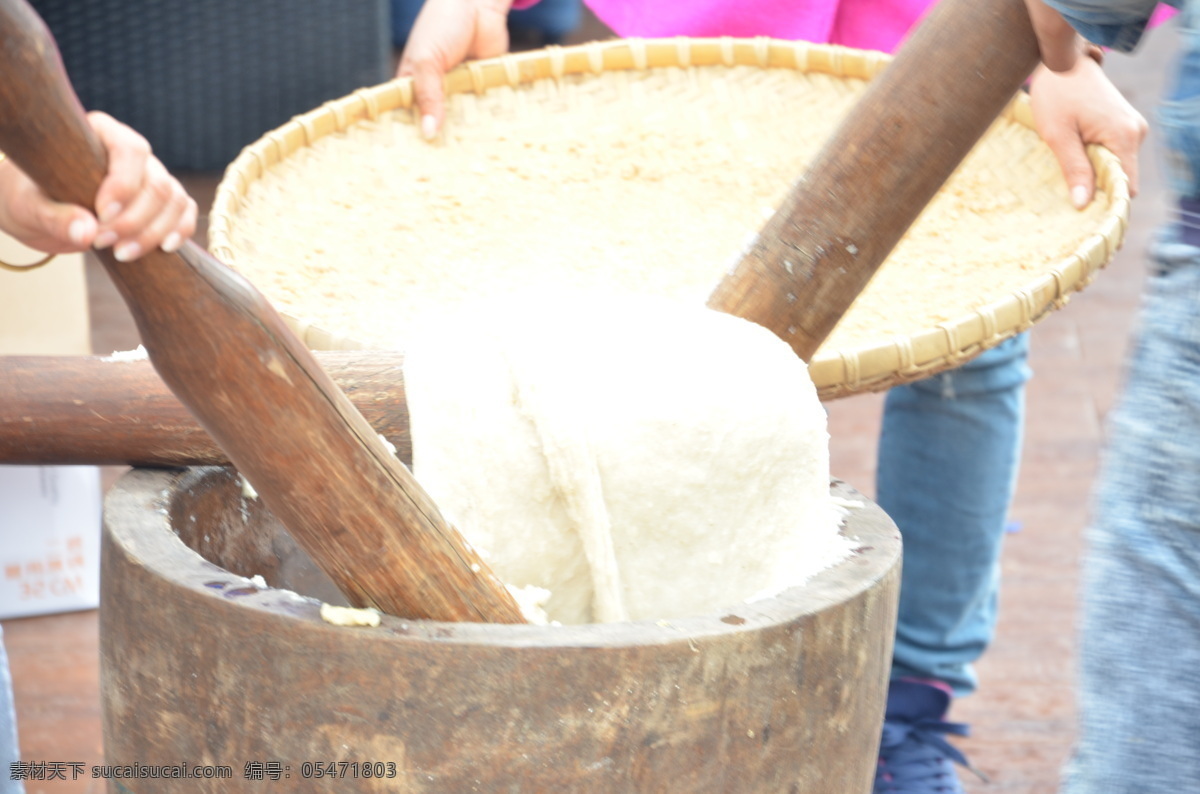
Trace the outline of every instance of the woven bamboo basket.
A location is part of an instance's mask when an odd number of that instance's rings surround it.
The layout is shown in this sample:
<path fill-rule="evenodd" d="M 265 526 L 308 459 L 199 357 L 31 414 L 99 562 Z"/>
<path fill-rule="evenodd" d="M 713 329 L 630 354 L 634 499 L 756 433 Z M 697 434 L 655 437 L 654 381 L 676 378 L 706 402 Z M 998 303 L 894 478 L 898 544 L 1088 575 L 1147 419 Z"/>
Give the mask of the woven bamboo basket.
<path fill-rule="evenodd" d="M 468 64 L 448 76 L 448 118 L 443 134 L 432 144 L 419 139 L 410 81 L 398 80 L 361 90 L 294 119 L 241 152 L 218 187 L 210 219 L 210 249 L 262 289 L 312 348 L 401 348 L 415 316 L 483 297 L 501 300 L 510 289 L 561 284 L 578 292 L 632 289 L 702 302 L 876 73 L 889 63 L 883 54 L 776 40 L 682 39 L 616 41 L 512 55 Z M 822 399 L 891 387 L 956 366 L 1032 325 L 1089 283 L 1122 244 L 1129 210 L 1128 182 L 1114 155 L 1095 146 L 1089 151 L 1099 179 L 1096 200 L 1082 212 L 1073 209 L 1056 159 L 1034 131 L 1027 98 L 1019 95 L 929 205 L 809 364 Z"/>

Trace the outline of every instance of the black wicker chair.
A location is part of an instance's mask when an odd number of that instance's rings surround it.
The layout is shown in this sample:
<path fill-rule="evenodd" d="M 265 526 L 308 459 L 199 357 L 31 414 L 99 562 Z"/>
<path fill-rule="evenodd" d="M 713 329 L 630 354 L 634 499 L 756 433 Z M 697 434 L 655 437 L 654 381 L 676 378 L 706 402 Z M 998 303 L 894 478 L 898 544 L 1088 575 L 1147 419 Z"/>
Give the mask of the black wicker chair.
<path fill-rule="evenodd" d="M 363 86 L 375 84 L 390 77 L 391 61 L 389 0 L 31 0 L 57 40 L 68 73 L 85 108 L 106 111 L 146 135 L 160 159 L 172 170 L 220 170 L 233 160 L 242 147 L 296 115 Z"/>

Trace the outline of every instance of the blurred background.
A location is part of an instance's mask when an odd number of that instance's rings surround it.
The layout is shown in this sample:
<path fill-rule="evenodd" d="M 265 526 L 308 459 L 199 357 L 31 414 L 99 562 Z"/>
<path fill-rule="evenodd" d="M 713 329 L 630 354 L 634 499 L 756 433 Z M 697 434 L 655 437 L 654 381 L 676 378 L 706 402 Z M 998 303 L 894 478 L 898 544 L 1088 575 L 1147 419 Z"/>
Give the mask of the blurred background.
<path fill-rule="evenodd" d="M 1134 207 L 1125 247 L 1094 285 L 1033 330 L 1032 365 L 1036 373 L 1028 391 L 1028 423 L 1022 469 L 1005 549 L 1000 634 L 979 667 L 981 691 L 957 704 L 950 718 L 971 722 L 975 736 L 960 743 L 974 763 L 993 779 L 989 786 L 963 774 L 970 792 L 1048 794 L 1057 790 L 1058 771 L 1070 750 L 1074 729 L 1075 597 L 1089 489 L 1103 439 L 1103 420 L 1113 400 L 1141 284 L 1147 238 L 1167 214 L 1168 203 L 1158 164 L 1158 145 L 1153 131 L 1143 150 L 1142 191 Z M 34 0 L 60 44 L 66 67 L 85 107 L 105 110 L 142 132 L 197 199 L 202 213 L 198 242 L 205 243 L 205 217 L 222 172 L 244 146 L 299 113 L 391 76 L 420 1 L 404 0 Z M 101 763 L 95 609 L 5 620 L 3 624 L 15 682 L 23 756 L 27 760 Z M 829 403 L 833 473 L 871 495 L 882 396 L 864 395 Z M 509 18 L 515 50 L 607 38 L 612 34 L 575 0 L 543 0 L 538 6 Z M 1162 89 L 1161 76 L 1175 51 L 1175 24 L 1154 30 L 1135 57 L 1110 55 L 1105 66 L 1116 84 L 1149 119 Z M 99 264 L 89 260 L 86 267 L 92 350 L 99 355 L 137 347 L 137 331 Z M 30 793 L 102 792 L 101 783 L 84 780 L 28 784 Z M 101 488 L 110 485 L 121 469 L 105 469 Z"/>

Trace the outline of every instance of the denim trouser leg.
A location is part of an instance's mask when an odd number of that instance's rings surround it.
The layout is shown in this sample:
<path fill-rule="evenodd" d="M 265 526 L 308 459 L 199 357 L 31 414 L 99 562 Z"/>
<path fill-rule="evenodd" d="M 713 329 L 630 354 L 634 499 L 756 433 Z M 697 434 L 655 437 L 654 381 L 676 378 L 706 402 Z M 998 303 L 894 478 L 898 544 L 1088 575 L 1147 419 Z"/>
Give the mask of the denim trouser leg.
<path fill-rule="evenodd" d="M 1159 268 L 1150 278 L 1141 312 L 1137 339 L 1125 377 L 1122 398 L 1110 417 L 1104 462 L 1093 491 L 1093 514 L 1083 580 L 1083 607 L 1079 664 L 1079 731 L 1075 756 L 1066 773 L 1064 791 L 1074 794 L 1172 794 L 1200 790 L 1200 374 L 1200 248 L 1184 245 L 1169 232 L 1155 245 Z"/>
<path fill-rule="evenodd" d="M 994 635 L 1000 550 L 1019 461 L 1024 411 L 1024 383 L 1029 379 L 1027 335 L 1021 334 L 986 352 L 960 368 L 891 390 L 887 396 L 878 458 L 877 501 L 900 528 L 904 543 L 902 580 L 892 676 L 942 680 L 961 696 L 976 688 L 972 666 Z"/>
<path fill-rule="evenodd" d="M 17 742 L 16 723 L 11 683 L 11 676 L 3 643 L 3 631 L 0 627 L 0 765 L 0 794 L 22 794 L 24 790 L 23 783 L 11 779 L 11 766 L 20 759 Z"/>

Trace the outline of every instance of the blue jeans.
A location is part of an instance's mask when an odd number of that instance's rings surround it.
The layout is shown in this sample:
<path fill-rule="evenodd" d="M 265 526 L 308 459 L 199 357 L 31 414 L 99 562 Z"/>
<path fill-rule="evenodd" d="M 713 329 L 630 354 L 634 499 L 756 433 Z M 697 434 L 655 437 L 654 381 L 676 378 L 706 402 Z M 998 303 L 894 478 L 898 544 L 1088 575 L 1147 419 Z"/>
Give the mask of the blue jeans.
<path fill-rule="evenodd" d="M 0 627 L 0 794 L 23 794 L 24 788 L 20 781 L 11 780 L 11 765 L 20 760 L 16 731 L 16 721 L 11 684 L 11 676 L 3 643 L 3 631 Z"/>
<path fill-rule="evenodd" d="M 904 545 L 900 601 L 892 671 L 892 678 L 911 677 L 941 681 L 963 696 L 977 687 L 972 664 L 983 652 L 994 635 L 999 581 L 999 557 L 1020 456 L 1024 409 L 1024 385 L 1029 378 L 1027 334 L 1021 334 L 986 352 L 961 367 L 909 385 L 893 388 L 887 396 L 879 446 L 876 491 L 877 501 L 900 528 Z"/>
<path fill-rule="evenodd" d="M 1093 513 L 1083 579 L 1079 674 L 1079 730 L 1075 754 L 1066 772 L 1063 791 L 1072 794 L 1172 794 L 1200 789 L 1200 404 L 1200 239 L 1186 244 L 1178 228 L 1161 233 L 1153 248 L 1154 263 L 1141 306 L 1137 338 L 1125 373 L 1122 397 L 1109 418 L 1107 450 L 1093 493 Z"/>

